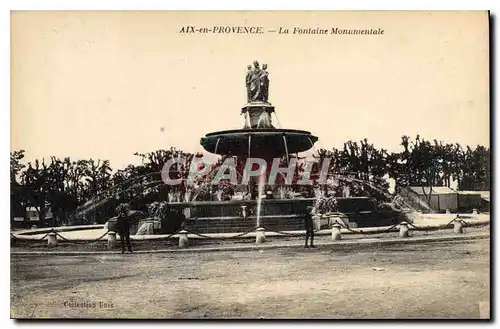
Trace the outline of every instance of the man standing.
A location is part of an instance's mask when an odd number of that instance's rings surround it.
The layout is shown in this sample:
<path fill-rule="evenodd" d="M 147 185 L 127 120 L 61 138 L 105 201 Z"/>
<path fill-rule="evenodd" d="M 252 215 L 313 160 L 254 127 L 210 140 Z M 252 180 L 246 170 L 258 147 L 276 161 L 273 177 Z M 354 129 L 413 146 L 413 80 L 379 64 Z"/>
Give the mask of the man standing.
<path fill-rule="evenodd" d="M 121 242 L 122 254 L 125 253 L 125 243 L 126 241 L 128 252 L 133 253 L 130 241 L 130 218 L 129 214 L 130 210 L 130 204 L 124 203 L 118 206 L 116 210 L 117 214 L 117 223 L 116 223 Z"/>
<path fill-rule="evenodd" d="M 305 225 L 306 235 L 305 244 L 305 248 L 309 248 L 308 244 L 308 240 L 310 236 L 310 246 L 311 248 L 315 248 L 313 241 L 314 239 L 313 215 L 313 208 L 312 206 L 308 206 L 306 207 L 305 218 Z"/>

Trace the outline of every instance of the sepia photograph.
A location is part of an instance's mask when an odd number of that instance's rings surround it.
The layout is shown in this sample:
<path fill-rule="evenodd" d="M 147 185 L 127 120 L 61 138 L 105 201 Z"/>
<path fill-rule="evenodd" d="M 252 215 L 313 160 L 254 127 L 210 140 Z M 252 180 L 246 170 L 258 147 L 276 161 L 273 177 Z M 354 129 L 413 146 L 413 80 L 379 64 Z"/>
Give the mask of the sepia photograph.
<path fill-rule="evenodd" d="M 489 11 L 19 11 L 10 14 L 10 319 L 196 319 L 491 320 L 491 247 L 490 44 L 492 18 Z"/>

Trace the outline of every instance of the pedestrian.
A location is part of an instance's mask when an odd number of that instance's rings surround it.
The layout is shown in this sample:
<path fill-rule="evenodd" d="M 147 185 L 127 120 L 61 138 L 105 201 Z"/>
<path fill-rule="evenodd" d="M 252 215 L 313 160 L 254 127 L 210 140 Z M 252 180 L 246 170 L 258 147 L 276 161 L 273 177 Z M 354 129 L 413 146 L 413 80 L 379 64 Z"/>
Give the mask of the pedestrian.
<path fill-rule="evenodd" d="M 308 244 L 308 240 L 310 237 L 310 246 L 311 248 L 315 248 L 315 246 L 313 242 L 314 238 L 313 216 L 313 207 L 311 206 L 307 206 L 304 218 L 305 229 L 306 231 L 305 248 L 309 248 Z"/>
<path fill-rule="evenodd" d="M 132 254 L 132 247 L 130 241 L 130 226 L 131 226 L 129 213 L 130 209 L 130 205 L 126 203 L 119 205 L 116 210 L 117 214 L 117 222 L 116 224 L 120 237 L 122 252 L 123 255 L 125 252 L 125 242 L 128 250 Z"/>

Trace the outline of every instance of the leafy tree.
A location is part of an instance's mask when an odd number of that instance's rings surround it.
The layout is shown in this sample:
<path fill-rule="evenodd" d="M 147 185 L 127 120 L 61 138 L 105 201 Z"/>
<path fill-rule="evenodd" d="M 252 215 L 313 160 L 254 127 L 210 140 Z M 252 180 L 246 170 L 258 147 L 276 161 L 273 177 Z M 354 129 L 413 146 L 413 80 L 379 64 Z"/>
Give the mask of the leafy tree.
<path fill-rule="evenodd" d="M 462 190 L 490 190 L 491 171 L 490 166 L 491 161 L 490 158 L 490 149 L 479 145 L 474 149 L 467 147 L 463 157 L 463 161 L 460 166 L 462 174 L 459 183 L 459 188 Z"/>
<path fill-rule="evenodd" d="M 42 161 L 35 160 L 34 165 L 29 161 L 27 168 L 21 173 L 22 195 L 26 198 L 27 206 L 31 206 L 35 208 L 42 224 L 45 224 L 45 217 L 48 198 L 49 186 L 48 182 L 50 171 L 43 158 Z"/>
<path fill-rule="evenodd" d="M 113 173 L 108 160 L 85 159 L 74 161 L 69 158 L 50 157 L 50 163 L 42 159 L 24 164 L 25 150 L 10 152 L 11 216 L 24 216 L 26 207 L 31 206 L 36 209 L 43 223 L 48 208 L 62 222 L 68 222 L 68 216 L 81 222 L 104 220 L 113 216 L 116 206 L 122 203 L 129 203 L 134 209 L 146 210 L 148 204 L 158 201 L 212 200 L 216 193 L 222 193 L 225 200 L 238 191 L 247 191 L 247 186 L 229 186 L 227 181 L 221 181 L 219 187 L 212 187 L 210 183 L 227 157 L 221 157 L 210 172 L 195 181 L 195 186 L 188 186 L 186 182 L 193 159 L 202 157 L 202 153 L 192 154 L 172 148 L 146 153 L 136 153 L 142 160 L 140 165 L 130 165 Z M 413 139 L 406 135 L 401 137 L 401 151 L 389 153 L 385 150 L 377 148 L 366 139 L 357 142 L 348 140 L 342 148 L 320 149 L 314 156 L 318 161 L 313 165 L 310 178 L 317 184 L 320 177 L 320 171 L 325 161 L 329 160 L 327 182 L 322 188 L 323 196 L 371 196 L 381 200 L 388 196 L 388 177 L 396 181 L 396 194 L 405 186 L 422 186 L 424 193 L 430 199 L 432 186 L 451 186 L 452 181 L 456 181 L 460 190 L 489 190 L 491 177 L 490 149 L 479 145 L 474 148 L 432 140 L 426 140 L 418 135 Z M 304 158 L 297 158 L 298 165 L 294 174 L 292 186 L 286 186 L 283 177 L 278 175 L 277 182 L 287 194 L 289 190 L 304 192 L 313 197 L 313 187 L 295 185 L 307 166 Z M 172 179 L 180 178 L 182 183 L 178 185 L 168 185 L 163 183 L 161 172 L 166 161 L 181 157 L 185 158 L 188 162 L 171 166 L 169 174 Z M 236 158 L 238 179 L 242 177 L 245 164 L 244 159 Z M 283 157 L 281 161 L 284 166 L 287 160 Z"/>
<path fill-rule="evenodd" d="M 11 218 L 18 216 L 24 216 L 25 213 L 25 209 L 27 205 L 27 201 L 24 195 L 24 191 L 23 186 L 20 181 L 20 176 L 21 172 L 26 166 L 22 162 L 24 156 L 25 150 L 18 150 L 10 153 L 10 175 L 11 197 Z"/>

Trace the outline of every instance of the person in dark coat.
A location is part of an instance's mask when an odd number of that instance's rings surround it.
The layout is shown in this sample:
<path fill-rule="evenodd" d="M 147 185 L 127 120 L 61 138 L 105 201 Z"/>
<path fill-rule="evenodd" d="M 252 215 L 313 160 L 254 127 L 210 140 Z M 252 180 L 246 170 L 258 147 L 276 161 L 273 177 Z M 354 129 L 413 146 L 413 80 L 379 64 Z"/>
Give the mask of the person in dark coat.
<path fill-rule="evenodd" d="M 308 244 L 308 240 L 310 237 L 310 246 L 311 248 L 315 248 L 313 241 L 314 239 L 313 215 L 313 207 L 311 206 L 307 206 L 304 218 L 305 229 L 306 231 L 305 248 L 309 248 Z"/>
<path fill-rule="evenodd" d="M 132 254 L 132 247 L 130 241 L 130 232 L 131 220 L 129 214 L 130 209 L 130 205 L 126 204 L 122 204 L 117 207 L 117 221 L 116 225 L 118 230 L 118 234 L 120 235 L 121 246 L 122 250 L 122 254 L 125 253 L 125 242 L 128 250 Z"/>

